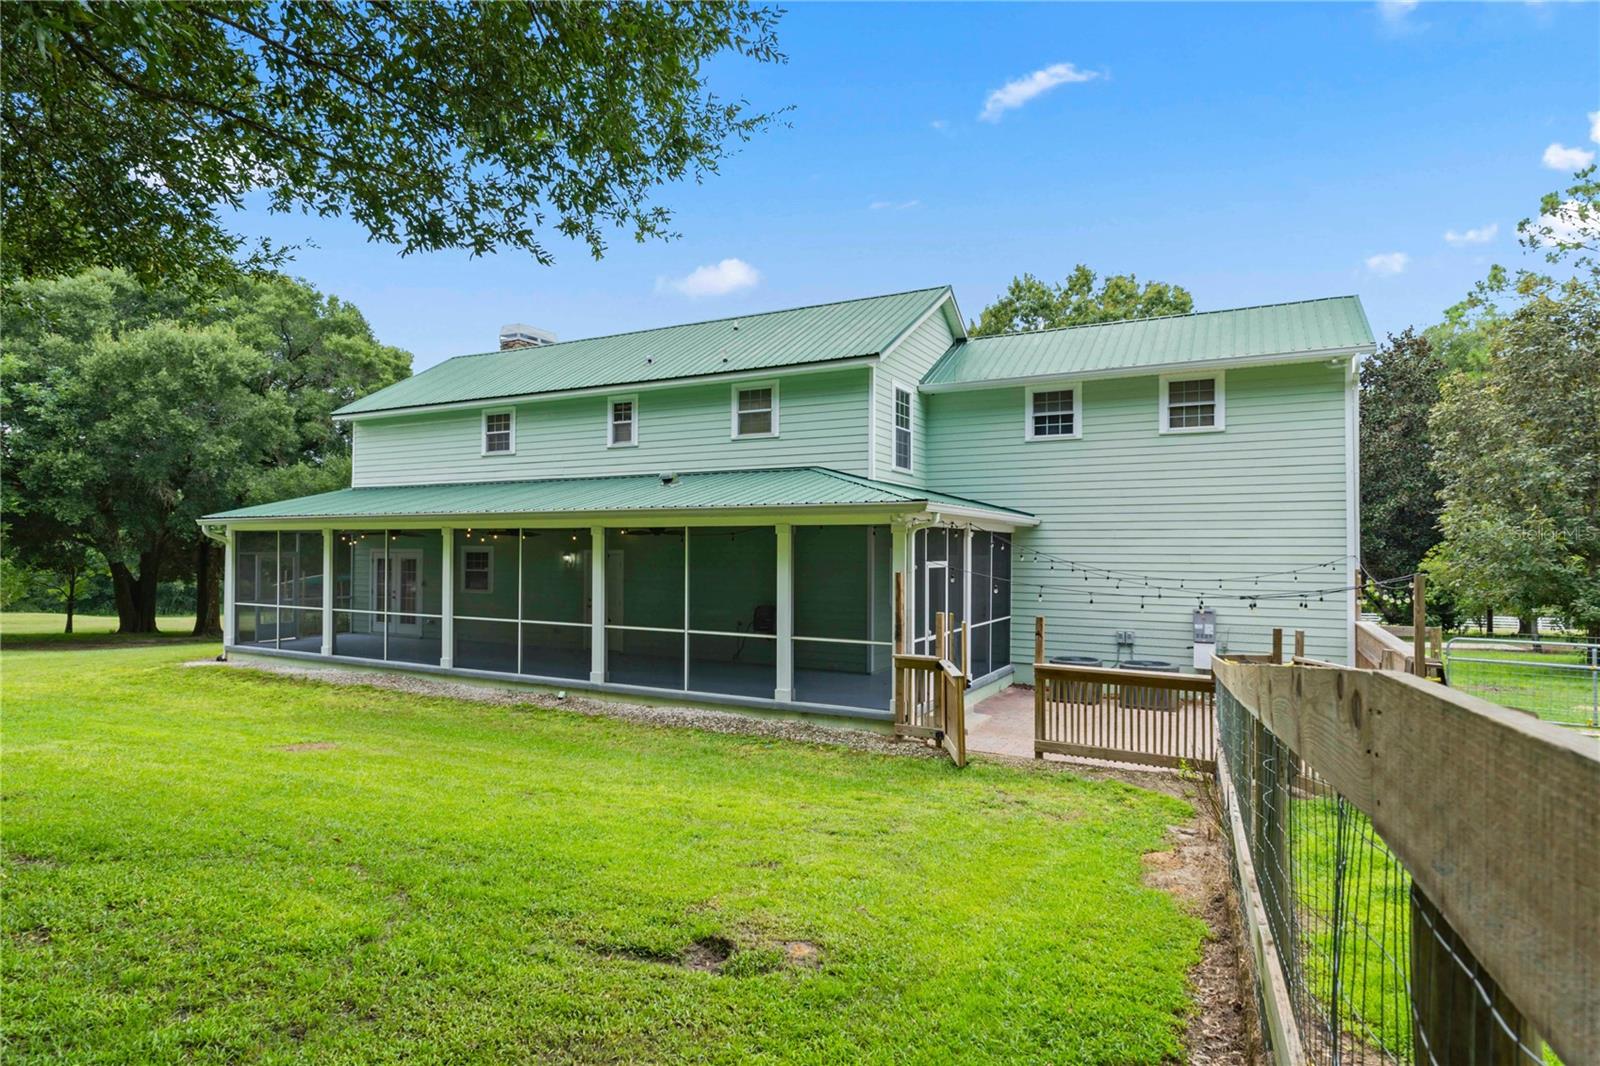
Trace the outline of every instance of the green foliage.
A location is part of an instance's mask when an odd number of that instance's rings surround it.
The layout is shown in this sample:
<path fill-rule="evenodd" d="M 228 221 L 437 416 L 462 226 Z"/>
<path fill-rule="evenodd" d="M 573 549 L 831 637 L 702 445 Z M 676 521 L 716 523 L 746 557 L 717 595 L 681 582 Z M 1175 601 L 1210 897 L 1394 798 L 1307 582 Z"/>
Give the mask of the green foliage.
<path fill-rule="evenodd" d="M 1133 274 L 1107 276 L 1096 287 L 1097 275 L 1084 264 L 1078 264 L 1064 282 L 1053 286 L 1028 273 L 1013 279 L 1005 294 L 983 310 L 977 322 L 970 325 L 969 333 L 974 336 L 1033 331 L 1076 325 L 1190 313 L 1193 309 L 1192 295 L 1182 287 L 1159 282 L 1148 282 L 1141 286 Z"/>
<path fill-rule="evenodd" d="M 72 277 L 13 283 L 5 288 L 6 330 L 0 341 L 0 398 L 9 431 L 0 440 L 5 508 L 11 528 L 7 551 L 29 567 L 61 574 L 83 567 L 88 547 L 104 558 L 120 591 L 117 606 L 133 629 L 152 626 L 161 575 L 194 566 L 200 514 L 348 484 L 350 444 L 328 417 L 335 407 L 408 375 L 410 356 L 377 342 L 357 309 L 298 282 L 276 277 L 244 280 L 212 300 L 191 303 L 180 290 L 146 289 L 125 271 L 97 268 Z"/>
<path fill-rule="evenodd" d="M 1429 558 L 1429 571 L 1465 605 L 1481 609 L 1509 603 L 1525 614 L 1552 608 L 1574 625 L 1600 634 L 1600 293 L 1587 285 L 1569 284 L 1555 297 L 1537 294 L 1512 313 L 1495 335 L 1488 365 L 1479 375 L 1455 374 L 1446 381 L 1429 425 L 1436 447 L 1435 468 L 1443 482 L 1441 526 L 1446 537 Z"/>
<path fill-rule="evenodd" d="M 263 4 L 232 2 L 45 3 L 15 0 L 0 6 L 0 50 L 6 61 L 0 140 L 5 156 L 1 231 L 7 277 L 33 278 L 77 272 L 91 265 L 124 267 L 143 283 L 214 283 L 283 264 L 290 249 L 248 242 L 227 227 L 227 217 L 252 190 L 266 192 L 272 209 L 348 217 L 402 252 L 460 248 L 479 256 L 512 248 L 548 264 L 551 231 L 602 253 L 605 227 L 619 227 L 638 240 L 671 236 L 669 212 L 650 198 L 665 183 L 712 174 L 733 145 L 772 125 L 774 116 L 714 95 L 707 84 L 710 60 L 730 52 L 760 62 L 783 61 L 773 33 L 781 12 L 737 3 L 365 3 Z"/>
<path fill-rule="evenodd" d="M 1360 371 L 1361 405 L 1360 448 L 1362 536 L 1361 555 L 1370 578 L 1389 579 L 1413 573 L 1440 538 L 1438 526 L 1440 475 L 1434 467 L 1428 420 L 1445 372 L 1445 364 L 1428 339 L 1408 328 L 1398 336 L 1391 334 L 1376 354 L 1363 362 Z"/>
<path fill-rule="evenodd" d="M 990 763 L 955 772 L 945 761 L 629 723 L 542 707 L 467 702 L 219 668 L 184 668 L 193 646 L 14 654 L 6 658 L 5 969 L 0 993 L 9 1061 L 593 1062 L 1162 1063 L 1180 1060 L 1204 925 L 1168 894 L 1146 884 L 1143 854 L 1171 847 L 1168 827 L 1193 816 L 1181 801 L 1125 784 Z M 720 974 L 678 965 L 693 944 L 721 936 L 735 948 Z M 797 939 L 817 945 L 815 964 L 791 963 L 773 949 Z"/>

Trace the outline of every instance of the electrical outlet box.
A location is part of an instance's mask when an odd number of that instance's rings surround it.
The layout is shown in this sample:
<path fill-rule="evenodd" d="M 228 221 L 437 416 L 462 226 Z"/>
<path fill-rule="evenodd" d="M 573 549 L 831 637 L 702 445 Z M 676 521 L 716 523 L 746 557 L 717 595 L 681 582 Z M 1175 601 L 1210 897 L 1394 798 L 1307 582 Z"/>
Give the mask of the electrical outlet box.
<path fill-rule="evenodd" d="M 1118 645 L 1132 646 L 1135 642 L 1135 631 L 1127 630 L 1115 632 L 1115 639 Z"/>

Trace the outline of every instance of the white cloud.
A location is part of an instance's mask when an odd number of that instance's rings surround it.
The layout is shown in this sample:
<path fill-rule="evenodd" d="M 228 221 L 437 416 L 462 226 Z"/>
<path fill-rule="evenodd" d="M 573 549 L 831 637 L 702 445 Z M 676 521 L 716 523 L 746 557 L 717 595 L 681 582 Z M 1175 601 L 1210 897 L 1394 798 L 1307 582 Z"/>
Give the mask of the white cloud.
<path fill-rule="evenodd" d="M 693 298 L 724 295 L 756 286 L 761 280 L 760 272 L 748 263 L 738 258 L 726 258 L 715 264 L 700 266 L 684 277 L 674 279 L 658 278 L 657 291 L 669 289 Z"/>
<path fill-rule="evenodd" d="M 1564 244 L 1585 244 L 1594 239 L 1595 230 L 1600 223 L 1590 211 L 1577 201 L 1571 199 L 1561 204 L 1554 212 L 1543 214 L 1538 218 L 1538 225 L 1549 227 L 1553 241 Z"/>
<path fill-rule="evenodd" d="M 930 122 L 931 128 L 942 131 L 948 128 L 949 124 L 947 120 L 943 119 L 935 119 Z"/>
<path fill-rule="evenodd" d="M 1379 0 L 1378 7 L 1379 13 L 1386 22 L 1393 23 L 1402 22 L 1418 6 L 1419 0 Z"/>
<path fill-rule="evenodd" d="M 1409 264 L 1410 258 L 1408 254 L 1403 252 L 1391 252 L 1372 255 L 1365 260 L 1365 265 L 1371 273 L 1382 276 L 1390 276 L 1397 275 L 1403 272 Z"/>
<path fill-rule="evenodd" d="M 889 210 L 902 211 L 920 206 L 920 200 L 916 199 L 901 201 L 893 201 L 881 200 L 870 202 L 869 207 L 873 211 Z"/>
<path fill-rule="evenodd" d="M 978 119 L 997 123 L 1005 111 L 1018 108 L 1045 92 L 1062 84 L 1089 82 L 1102 76 L 1099 72 L 1080 70 L 1070 63 L 1057 63 L 1008 82 L 988 94 Z"/>
<path fill-rule="evenodd" d="M 1484 244 L 1494 239 L 1498 232 L 1498 223 L 1491 223 L 1484 226 L 1466 229 L 1461 231 L 1451 230 L 1445 232 L 1444 239 L 1449 244 L 1458 246 L 1476 244 Z"/>
<path fill-rule="evenodd" d="M 1595 153 L 1581 148 L 1564 146 L 1558 142 L 1550 144 L 1545 150 L 1542 157 L 1543 164 L 1548 168 L 1560 171 L 1574 171 L 1583 169 L 1595 160 Z"/>
<path fill-rule="evenodd" d="M 1589 133 L 1590 140 L 1596 143 L 1600 143 L 1600 110 L 1588 112 L 1587 116 L 1590 122 Z"/>

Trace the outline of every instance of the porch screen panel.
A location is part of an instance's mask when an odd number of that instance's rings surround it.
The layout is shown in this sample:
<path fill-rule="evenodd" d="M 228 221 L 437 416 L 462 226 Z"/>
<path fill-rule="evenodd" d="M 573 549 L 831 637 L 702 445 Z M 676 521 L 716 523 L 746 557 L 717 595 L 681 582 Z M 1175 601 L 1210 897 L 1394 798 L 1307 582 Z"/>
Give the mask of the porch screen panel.
<path fill-rule="evenodd" d="M 523 529 L 522 534 L 522 645 L 521 672 L 532 676 L 587 680 L 590 673 L 590 610 L 592 536 L 588 528 Z"/>
<path fill-rule="evenodd" d="M 518 667 L 517 650 L 518 631 L 517 618 L 519 530 L 509 529 L 469 529 L 455 531 L 454 588 L 454 634 L 453 665 L 462 668 L 514 673 Z"/>
<path fill-rule="evenodd" d="M 235 540 L 234 644 L 242 646 L 277 647 L 278 592 L 277 581 L 279 536 L 277 532 L 244 531 L 237 534 Z"/>
<path fill-rule="evenodd" d="M 771 699 L 776 685 L 776 532 L 772 526 L 753 527 L 696 527 L 688 530 L 688 604 L 689 630 L 688 687 L 695 691 Z"/>
<path fill-rule="evenodd" d="M 893 595 L 892 535 L 888 526 L 795 526 L 793 533 L 794 600 L 794 699 L 808 703 L 876 709 L 889 708 L 893 646 Z"/>
<path fill-rule="evenodd" d="M 323 531 L 286 531 L 281 534 L 279 563 L 281 604 L 279 618 L 279 648 L 316 653 L 321 651 L 323 621 L 321 608 L 324 594 L 323 555 L 324 537 Z"/>
<path fill-rule="evenodd" d="M 443 623 L 442 560 L 443 540 L 441 530 L 389 530 L 388 555 L 387 635 L 385 656 L 386 660 L 438 665 L 442 651 Z"/>
<path fill-rule="evenodd" d="M 685 687 L 686 634 L 685 627 L 685 561 L 686 539 L 683 528 L 635 528 L 606 530 L 607 576 L 606 632 L 607 678 L 612 683 L 681 690 Z"/>
<path fill-rule="evenodd" d="M 992 620 L 990 624 L 990 670 L 999 670 L 1011 663 L 1011 627 L 1012 603 L 1011 570 L 1012 537 L 1010 533 L 996 533 L 992 535 L 990 558 L 991 562 L 990 599 Z"/>
<path fill-rule="evenodd" d="M 352 529 L 334 531 L 334 568 L 331 587 L 334 615 L 333 652 L 334 656 L 381 660 L 384 656 L 385 628 L 382 621 L 386 599 L 387 534 L 381 529 Z"/>

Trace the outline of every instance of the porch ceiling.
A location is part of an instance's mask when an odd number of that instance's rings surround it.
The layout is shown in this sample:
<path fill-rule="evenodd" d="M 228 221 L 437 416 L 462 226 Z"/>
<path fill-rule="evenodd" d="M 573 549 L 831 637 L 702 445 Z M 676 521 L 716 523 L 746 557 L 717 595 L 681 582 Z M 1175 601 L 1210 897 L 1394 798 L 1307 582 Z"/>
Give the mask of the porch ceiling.
<path fill-rule="evenodd" d="M 548 516 L 720 511 L 739 512 L 824 507 L 858 507 L 899 512 L 937 511 L 1018 526 L 1033 526 L 1037 520 L 1027 513 L 924 489 L 864 478 L 819 467 L 685 473 L 667 485 L 656 475 L 352 488 L 211 514 L 201 520 L 206 523 L 281 520 L 404 518 L 435 516 L 544 515 Z"/>

